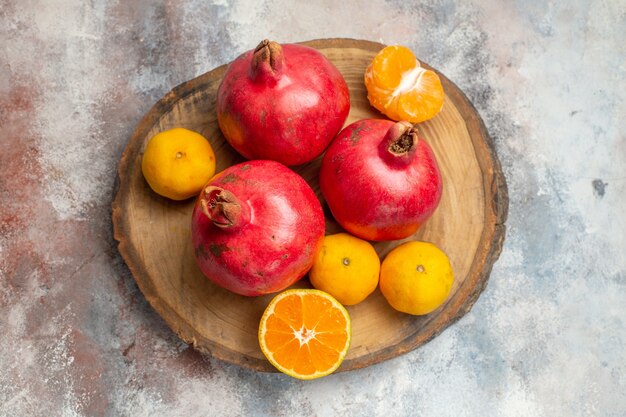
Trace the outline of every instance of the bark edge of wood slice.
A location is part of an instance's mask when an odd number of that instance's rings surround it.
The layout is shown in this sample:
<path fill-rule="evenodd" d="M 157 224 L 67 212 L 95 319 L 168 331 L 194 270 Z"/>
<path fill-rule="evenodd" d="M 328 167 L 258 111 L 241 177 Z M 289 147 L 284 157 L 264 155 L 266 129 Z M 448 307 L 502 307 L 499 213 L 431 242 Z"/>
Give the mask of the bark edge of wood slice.
<path fill-rule="evenodd" d="M 190 222 L 194 199 L 181 202 L 170 201 L 153 193 L 141 174 L 141 159 L 145 145 L 154 134 L 173 127 L 185 127 L 203 134 L 211 143 L 216 154 L 217 172 L 243 160 L 225 141 L 217 125 L 215 110 L 216 91 L 228 65 L 224 65 L 176 87 L 157 102 L 138 124 L 119 161 L 112 211 L 113 228 L 119 251 L 148 302 L 180 338 L 200 351 L 227 362 L 260 371 L 276 371 L 264 357 L 258 345 L 257 330 L 261 316 L 272 295 L 250 298 L 235 295 L 214 285 L 203 276 L 196 265 L 191 245 Z M 412 316 L 397 312 L 390 307 L 378 289 L 359 305 L 348 307 L 353 327 L 352 345 L 339 371 L 358 369 L 401 355 L 426 343 L 468 312 L 486 286 L 492 267 L 500 254 L 505 236 L 505 222 L 508 210 L 508 191 L 494 145 L 478 113 L 463 92 L 439 72 L 446 96 L 441 114 L 419 126 L 435 153 L 442 172 L 444 189 L 440 205 L 431 219 L 413 236 L 402 241 L 376 243 L 375 247 L 382 258 L 394 247 L 407 240 L 423 240 L 433 242 L 449 255 L 456 278 L 450 296 L 440 308 L 426 316 Z M 349 39 L 321 39 L 301 43 L 321 51 L 340 69 L 348 84 L 351 96 L 351 110 L 346 125 L 362 118 L 385 118 L 369 105 L 363 81 L 364 68 L 384 45 L 370 41 Z M 320 161 L 316 161 L 295 168 L 309 183 L 320 197 L 317 175 Z M 342 229 L 327 216 L 327 234 L 338 232 Z M 293 286 L 310 287 L 306 277 Z"/>

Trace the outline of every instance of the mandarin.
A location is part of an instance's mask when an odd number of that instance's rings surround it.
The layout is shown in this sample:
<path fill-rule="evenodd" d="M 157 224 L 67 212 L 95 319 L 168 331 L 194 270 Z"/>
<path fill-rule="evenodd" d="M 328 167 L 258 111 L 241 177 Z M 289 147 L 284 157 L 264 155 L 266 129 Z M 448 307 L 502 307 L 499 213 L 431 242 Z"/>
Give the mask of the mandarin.
<path fill-rule="evenodd" d="M 434 71 L 423 68 L 410 49 L 404 46 L 394 45 L 383 48 L 374 58 L 366 70 L 364 78 L 370 104 L 391 119 L 397 121 L 405 120 L 414 123 L 422 122 L 432 118 L 438 114 L 442 108 L 445 94 L 438 76 Z"/>

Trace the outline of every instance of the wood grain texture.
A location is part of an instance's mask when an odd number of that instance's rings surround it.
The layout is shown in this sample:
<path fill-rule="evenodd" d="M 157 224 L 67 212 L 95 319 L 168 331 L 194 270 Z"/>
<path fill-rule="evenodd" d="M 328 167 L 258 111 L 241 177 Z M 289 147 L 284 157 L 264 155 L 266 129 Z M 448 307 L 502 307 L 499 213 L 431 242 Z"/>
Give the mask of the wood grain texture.
<path fill-rule="evenodd" d="M 243 160 L 225 141 L 218 128 L 215 111 L 216 92 L 226 68 L 226 64 L 175 88 L 156 104 L 138 125 L 121 158 L 118 169 L 118 187 L 113 205 L 113 225 L 120 252 L 147 300 L 181 338 L 199 350 L 231 363 L 262 371 L 275 371 L 258 348 L 257 331 L 262 312 L 272 296 L 251 298 L 235 295 L 214 285 L 203 276 L 196 265 L 191 245 L 190 220 L 194 201 L 174 202 L 158 196 L 148 187 L 141 173 L 141 159 L 146 142 L 156 133 L 174 127 L 183 127 L 199 132 L 209 139 L 216 153 L 218 171 Z M 361 368 L 399 355 L 422 345 L 470 310 L 486 284 L 493 264 L 501 252 L 509 200 L 504 177 L 492 142 L 479 115 L 464 94 L 443 75 L 439 73 L 446 95 L 444 107 L 437 117 L 419 125 L 435 153 L 442 172 L 444 189 L 440 205 L 434 215 L 411 239 L 434 242 L 449 255 L 456 277 L 450 296 L 442 307 L 427 316 L 415 317 L 396 312 L 387 303 L 378 290 L 362 303 L 348 308 L 353 321 L 353 343 L 340 371 Z M 364 70 L 382 44 L 367 41 L 346 39 L 323 39 L 303 43 L 321 51 L 335 64 L 345 77 L 351 93 L 351 111 L 346 124 L 363 118 L 384 117 L 369 105 L 363 83 Z M 307 180 L 323 203 L 317 180 L 320 158 L 312 162 L 293 169 Z M 401 241 L 375 243 L 375 247 L 382 258 Z M 326 233 L 337 233 L 341 228 L 327 215 Z M 305 278 L 294 286 L 305 287 L 310 285 Z"/>

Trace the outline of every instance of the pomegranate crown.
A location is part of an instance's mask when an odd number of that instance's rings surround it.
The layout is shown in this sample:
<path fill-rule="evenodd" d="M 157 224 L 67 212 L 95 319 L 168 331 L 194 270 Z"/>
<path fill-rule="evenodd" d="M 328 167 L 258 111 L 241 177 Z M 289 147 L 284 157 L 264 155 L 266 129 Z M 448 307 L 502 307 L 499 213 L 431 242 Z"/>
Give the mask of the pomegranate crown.
<path fill-rule="evenodd" d="M 276 42 L 265 39 L 254 49 L 251 64 L 251 74 L 253 79 L 264 79 L 266 78 L 275 79 L 279 77 L 284 63 L 284 58 L 282 48 L 280 44 Z"/>

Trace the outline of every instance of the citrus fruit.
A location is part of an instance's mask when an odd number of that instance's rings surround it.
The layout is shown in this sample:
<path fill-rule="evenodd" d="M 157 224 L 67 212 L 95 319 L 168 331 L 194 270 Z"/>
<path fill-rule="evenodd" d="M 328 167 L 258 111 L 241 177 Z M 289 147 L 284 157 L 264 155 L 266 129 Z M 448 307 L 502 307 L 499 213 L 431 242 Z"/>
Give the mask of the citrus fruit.
<path fill-rule="evenodd" d="M 365 71 L 365 83 L 368 93 L 370 104 L 391 119 L 397 121 L 405 120 L 414 123 L 425 121 L 437 115 L 443 106 L 444 98 L 444 91 L 438 76 L 434 71 L 423 68 L 410 49 L 404 46 L 394 45 L 383 48 L 374 58 Z"/>
<path fill-rule="evenodd" d="M 215 173 L 215 155 L 209 142 L 200 134 L 184 128 L 175 128 L 158 133 L 150 139 L 145 149 L 142 160 L 142 172 L 149 186 L 158 194 L 173 200 L 183 200 L 198 194 L 204 185 Z"/>
<path fill-rule="evenodd" d="M 344 305 L 353 305 L 362 301 L 377 288 L 380 269 L 380 261 L 378 255 L 370 243 L 346 233 L 325 236 L 322 247 L 318 253 L 309 274 L 310 281 L 314 287 L 330 294 Z"/>
<path fill-rule="evenodd" d="M 347 311 L 337 300 L 325 292 L 313 289 L 291 289 L 278 294 L 269 304 L 262 317 L 259 328 L 259 344 L 265 356 L 279 371 L 298 379 L 314 379 L 328 375 L 336 370 L 344 359 L 351 341 L 351 321 Z"/>
<path fill-rule="evenodd" d="M 391 306 L 398 311 L 414 315 L 422 315 L 427 314 L 435 310 L 445 301 L 449 294 L 454 280 L 453 273 L 449 260 L 446 254 L 431 243 L 414 241 L 405 243 L 395 248 L 386 256 L 381 265 L 380 286 L 381 291 Z"/>

